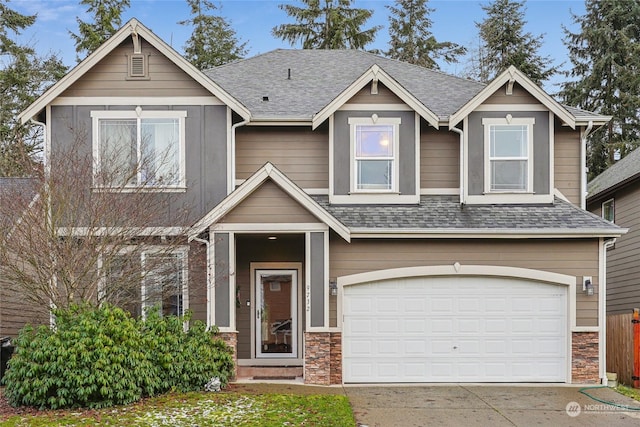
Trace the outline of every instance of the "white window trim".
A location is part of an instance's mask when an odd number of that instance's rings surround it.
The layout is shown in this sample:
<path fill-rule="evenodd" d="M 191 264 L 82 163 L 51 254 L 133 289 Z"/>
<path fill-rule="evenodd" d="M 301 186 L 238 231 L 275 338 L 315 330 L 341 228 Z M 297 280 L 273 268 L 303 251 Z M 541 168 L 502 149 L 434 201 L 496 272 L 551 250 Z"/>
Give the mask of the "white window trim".
<path fill-rule="evenodd" d="M 399 126 L 401 123 L 401 118 L 397 117 L 378 117 L 375 113 L 370 117 L 351 117 L 347 120 L 350 127 L 350 163 L 351 167 L 350 180 L 350 192 L 353 194 L 399 194 Z M 389 125 L 393 126 L 393 147 L 392 172 L 392 184 L 391 189 L 378 190 L 366 189 L 357 189 L 357 165 L 355 156 L 356 136 L 356 129 L 358 125 Z"/>
<path fill-rule="evenodd" d="M 141 252 L 141 267 L 144 272 L 145 266 L 145 260 L 147 256 L 159 254 L 164 255 L 171 255 L 175 254 L 180 255 L 182 262 L 182 311 L 178 316 L 183 316 L 189 310 L 188 297 L 188 248 L 178 248 L 165 252 L 158 247 L 158 248 L 149 247 Z M 141 299 L 141 315 L 144 320 L 146 310 L 150 307 L 146 302 L 146 287 L 145 278 L 142 278 L 140 285 L 141 293 L 140 291 Z"/>
<path fill-rule="evenodd" d="M 534 169 L 533 165 L 534 161 L 533 141 L 533 126 L 535 123 L 535 118 L 514 118 L 509 115 L 504 118 L 483 118 L 482 123 L 484 127 L 484 188 L 485 194 L 533 194 L 533 183 L 534 178 L 533 173 Z M 490 130 L 493 125 L 527 125 L 527 188 L 523 191 L 515 191 L 491 190 L 491 174 L 490 151 Z M 504 159 L 509 160 L 509 158 Z"/>
<path fill-rule="evenodd" d="M 601 217 L 606 220 L 611 222 L 615 222 L 615 198 L 611 198 L 606 200 L 601 204 Z M 606 204 L 611 204 L 613 211 L 613 219 L 611 220 L 607 219 L 605 215 L 605 205 L 608 205 Z"/>
<path fill-rule="evenodd" d="M 116 188 L 100 185 L 94 181 L 93 184 L 94 189 L 101 191 L 119 190 L 128 191 L 137 190 L 154 192 L 166 190 L 172 192 L 186 190 L 186 142 L 185 119 L 187 116 L 187 111 L 165 110 L 162 111 L 152 110 L 143 111 L 139 106 L 134 110 L 101 110 L 91 111 L 92 125 L 92 145 L 94 178 L 100 165 L 99 134 L 99 120 L 104 119 L 138 119 L 158 118 L 179 119 L 179 182 L 174 185 L 154 186 L 128 185 L 123 188 Z M 140 127 L 138 122 L 137 130 L 139 135 Z M 138 161 L 140 154 L 138 151 Z"/>

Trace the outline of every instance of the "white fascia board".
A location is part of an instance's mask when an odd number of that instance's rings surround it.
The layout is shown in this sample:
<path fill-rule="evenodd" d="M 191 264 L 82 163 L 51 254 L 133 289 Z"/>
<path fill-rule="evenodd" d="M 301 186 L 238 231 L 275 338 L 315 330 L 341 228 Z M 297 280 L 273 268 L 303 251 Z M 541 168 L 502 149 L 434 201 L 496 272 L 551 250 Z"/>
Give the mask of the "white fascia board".
<path fill-rule="evenodd" d="M 191 77 L 230 107 L 246 120 L 251 118 L 250 111 L 243 105 L 205 75 L 147 28 L 135 19 L 131 19 L 103 44 L 56 83 L 26 109 L 18 115 L 18 119 L 24 124 L 50 103 L 125 40 L 132 34 L 136 33 L 143 38 Z"/>
<path fill-rule="evenodd" d="M 596 237 L 618 237 L 626 233 L 629 229 L 622 229 L 615 233 L 610 230 L 596 229 L 559 229 L 555 230 L 543 229 L 503 229 L 499 230 L 485 229 L 463 229 L 459 230 L 449 229 L 407 229 L 403 230 L 391 229 L 351 228 L 351 238 L 435 238 L 439 239 L 444 238 L 484 238 L 514 239 L 537 238 L 573 238 Z"/>
<path fill-rule="evenodd" d="M 59 227 L 57 232 L 61 236 L 73 236 L 77 237 L 96 236 L 100 236 L 121 235 L 125 233 L 128 235 L 143 236 L 177 236 L 184 235 L 187 230 L 187 227 L 177 227 L 172 227 Z"/>
<path fill-rule="evenodd" d="M 457 111 L 449 117 L 449 129 L 455 126 L 485 101 L 493 94 L 507 83 L 513 81 L 518 83 L 533 96 L 550 110 L 564 122 L 573 129 L 575 129 L 576 123 L 576 118 L 570 113 L 559 103 L 533 82 L 514 66 L 511 66 L 497 77 Z"/>
<path fill-rule="evenodd" d="M 204 217 L 194 224 L 188 234 L 190 240 L 191 240 L 211 225 L 217 222 L 257 189 L 260 185 L 268 179 L 271 179 L 291 197 L 307 209 L 315 216 L 332 229 L 347 241 L 350 242 L 350 233 L 348 228 L 341 223 L 324 209 L 300 188 L 293 183 L 272 164 L 268 162 L 208 213 Z M 295 230 L 295 224 L 291 224 L 291 228 Z"/>
<path fill-rule="evenodd" d="M 439 117 L 430 110 L 393 78 L 377 65 L 374 64 L 348 87 L 321 110 L 313 116 L 313 123 L 312 128 L 314 129 L 328 119 L 331 115 L 345 104 L 372 80 L 376 79 L 387 87 L 396 95 L 430 124 L 438 129 L 439 121 Z"/>

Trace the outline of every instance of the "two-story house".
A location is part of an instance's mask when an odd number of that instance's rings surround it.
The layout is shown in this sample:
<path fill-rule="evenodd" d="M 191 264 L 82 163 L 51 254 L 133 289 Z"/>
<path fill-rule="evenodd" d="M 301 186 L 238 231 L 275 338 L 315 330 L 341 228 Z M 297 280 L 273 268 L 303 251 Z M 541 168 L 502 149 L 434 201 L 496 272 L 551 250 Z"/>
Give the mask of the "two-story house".
<path fill-rule="evenodd" d="M 23 121 L 33 118 L 45 124 L 48 151 L 70 139 L 69 127 L 91 129 L 84 143 L 95 154 L 94 167 L 100 169 L 102 155 L 112 146 L 131 147 L 130 154 L 118 160 L 124 164 L 140 162 L 141 145 L 169 148 L 169 165 L 145 183 L 151 191 L 174 193 L 174 201 L 195 200 L 185 224 L 156 224 L 148 232 L 168 236 L 186 232 L 184 251 L 175 256 L 183 291 L 181 309 L 192 309 L 195 318 L 217 325 L 236 353 L 239 367 L 298 366 L 307 383 L 454 382 L 599 382 L 604 376 L 604 244 L 625 231 L 582 209 L 586 187 L 584 169 L 585 133 L 608 122 L 608 117 L 561 105 L 513 67 L 486 85 L 360 51 L 277 50 L 201 73 L 138 21 L 132 20 L 20 115 Z M 133 178 L 125 187 L 141 184 Z"/>

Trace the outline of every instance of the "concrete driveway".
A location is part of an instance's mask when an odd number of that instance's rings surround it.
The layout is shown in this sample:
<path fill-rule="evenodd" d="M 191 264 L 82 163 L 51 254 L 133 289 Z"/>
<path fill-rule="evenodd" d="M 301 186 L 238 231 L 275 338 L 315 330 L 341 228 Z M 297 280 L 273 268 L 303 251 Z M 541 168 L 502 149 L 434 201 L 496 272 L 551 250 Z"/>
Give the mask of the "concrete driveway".
<path fill-rule="evenodd" d="M 371 386 L 345 386 L 344 390 L 352 405 L 358 426 L 378 427 L 447 426 L 488 426 L 492 427 L 511 426 L 640 426 L 640 411 L 632 411 L 605 404 L 579 393 L 580 387 L 569 386 L 507 385 L 477 385 L 455 384 L 451 385 Z M 586 392 L 601 400 L 639 408 L 640 403 L 619 394 L 609 388 L 593 388 Z"/>

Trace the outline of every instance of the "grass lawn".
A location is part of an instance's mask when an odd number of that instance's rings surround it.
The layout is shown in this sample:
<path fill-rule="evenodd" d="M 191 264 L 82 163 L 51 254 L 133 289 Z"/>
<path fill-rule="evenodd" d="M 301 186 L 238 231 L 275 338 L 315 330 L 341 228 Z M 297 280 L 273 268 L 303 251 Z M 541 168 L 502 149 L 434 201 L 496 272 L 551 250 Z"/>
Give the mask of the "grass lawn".
<path fill-rule="evenodd" d="M 640 401 L 640 389 L 636 389 L 620 384 L 615 388 L 617 392 L 624 395 L 632 398 L 638 401 Z"/>
<path fill-rule="evenodd" d="M 34 415 L 16 415 L 0 421 L 1 426 L 86 426 L 91 425 L 112 426 L 252 426 L 303 426 L 354 427 L 355 421 L 347 397 L 339 393 L 340 389 L 328 393 L 324 388 L 270 387 L 266 384 L 261 387 L 235 387 L 230 391 L 218 393 L 201 393 L 169 394 L 127 406 L 96 410 L 47 411 Z M 264 392 L 273 389 L 274 393 Z"/>

